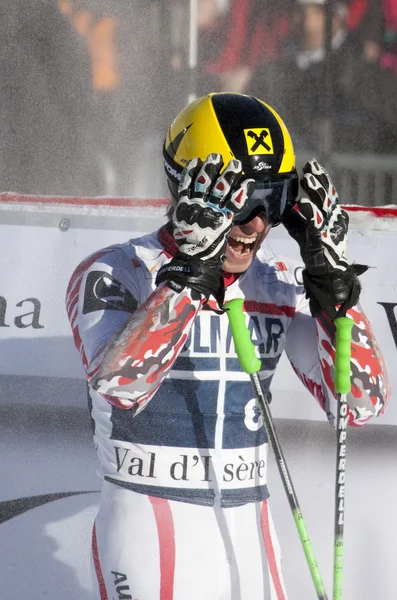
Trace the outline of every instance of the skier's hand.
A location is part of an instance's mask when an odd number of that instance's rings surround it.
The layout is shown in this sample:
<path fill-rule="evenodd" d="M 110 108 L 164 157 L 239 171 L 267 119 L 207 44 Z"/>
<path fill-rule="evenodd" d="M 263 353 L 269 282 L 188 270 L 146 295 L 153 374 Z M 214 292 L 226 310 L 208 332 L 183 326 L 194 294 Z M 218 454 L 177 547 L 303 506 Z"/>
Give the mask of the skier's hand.
<path fill-rule="evenodd" d="M 314 158 L 303 166 L 304 175 L 300 183 L 307 196 L 299 199 L 294 208 L 283 214 L 283 223 L 290 235 L 298 242 L 305 267 L 303 277 L 313 316 L 324 310 L 333 319 L 358 302 L 360 291 L 360 285 L 357 278 L 366 268 L 359 265 L 348 266 L 346 255 L 349 218 L 347 213 L 340 207 L 338 195 L 328 173 Z"/>
<path fill-rule="evenodd" d="M 237 160 L 231 160 L 221 175 L 219 174 L 224 162 L 220 154 L 210 154 L 204 163 L 197 158 L 193 159 L 184 170 L 178 191 L 179 199 L 172 219 L 173 225 L 173 236 L 180 249 L 180 253 L 192 259 L 206 261 L 210 259 L 223 261 L 227 238 L 232 226 L 233 217 L 243 208 L 247 199 L 254 189 L 255 181 L 248 179 L 240 183 L 242 172 L 242 163 Z"/>
<path fill-rule="evenodd" d="M 242 171 L 242 163 L 238 160 L 231 160 L 220 175 L 223 164 L 221 154 L 210 154 L 204 162 L 197 158 L 191 160 L 183 172 L 178 191 L 179 199 L 172 218 L 173 236 L 179 248 L 178 254 L 167 264 L 160 269 L 156 279 L 156 285 L 164 281 L 178 292 L 187 286 L 204 296 L 207 301 L 211 295 L 217 300 L 220 309 L 223 305 L 224 293 L 224 285 L 222 273 L 222 265 L 224 261 L 227 238 L 232 228 L 233 218 L 243 207 L 255 188 L 255 182 L 251 178 L 241 181 Z"/>

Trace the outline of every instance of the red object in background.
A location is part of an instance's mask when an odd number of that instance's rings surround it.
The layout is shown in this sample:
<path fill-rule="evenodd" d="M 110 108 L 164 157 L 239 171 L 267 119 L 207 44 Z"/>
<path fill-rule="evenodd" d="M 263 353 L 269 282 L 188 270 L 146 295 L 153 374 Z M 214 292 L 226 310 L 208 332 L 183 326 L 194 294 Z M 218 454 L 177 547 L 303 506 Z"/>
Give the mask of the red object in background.
<path fill-rule="evenodd" d="M 347 25 L 349 29 L 355 29 L 360 26 L 364 17 L 370 8 L 370 2 L 367 0 L 352 0 L 349 6 L 349 10 L 347 20 Z M 386 31 L 391 30 L 397 31 L 397 0 L 381 0 L 381 3 L 385 27 Z"/>
<path fill-rule="evenodd" d="M 383 0 L 382 3 L 385 21 L 386 30 L 393 30 L 397 32 L 397 0 Z"/>
<path fill-rule="evenodd" d="M 381 11 L 383 34 L 380 32 L 381 37 L 379 38 L 378 43 L 383 46 L 383 50 L 379 59 L 379 64 L 382 69 L 393 72 L 397 75 L 397 0 L 377 0 L 381 3 L 378 7 Z M 371 19 L 371 5 L 369 0 L 352 0 L 349 6 L 349 11 L 347 19 L 347 25 L 349 30 L 357 30 L 361 28 L 365 19 Z"/>
<path fill-rule="evenodd" d="M 347 20 L 347 25 L 348 29 L 356 29 L 361 23 L 364 16 L 369 8 L 369 4 L 368 0 L 353 0 L 350 4 L 349 9 Z"/>
<path fill-rule="evenodd" d="M 261 62 L 270 60 L 277 57 L 280 41 L 285 37 L 289 30 L 289 19 L 287 15 L 278 12 L 273 12 L 266 7 L 258 9 L 254 0 L 234 0 L 230 8 L 229 21 L 223 46 L 217 58 L 206 63 L 205 68 L 206 73 L 218 74 L 229 71 L 243 65 L 255 67 Z"/>

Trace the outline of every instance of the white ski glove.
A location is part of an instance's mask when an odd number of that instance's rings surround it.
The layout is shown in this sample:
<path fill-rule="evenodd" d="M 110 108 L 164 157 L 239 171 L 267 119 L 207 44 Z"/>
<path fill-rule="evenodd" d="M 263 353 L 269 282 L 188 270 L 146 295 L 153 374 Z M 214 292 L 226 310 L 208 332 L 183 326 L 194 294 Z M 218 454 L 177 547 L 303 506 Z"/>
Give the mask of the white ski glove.
<path fill-rule="evenodd" d="M 221 175 L 219 173 L 223 165 L 221 154 L 210 154 L 203 164 L 198 158 L 193 159 L 184 171 L 178 192 L 179 200 L 172 219 L 174 228 L 173 235 L 179 247 L 181 253 L 189 257 L 206 261 L 212 258 L 220 261 L 225 250 L 227 237 L 231 229 L 234 215 L 243 208 L 247 199 L 255 184 L 253 180 L 246 180 L 238 184 L 242 174 L 242 163 L 237 160 L 231 160 Z"/>
<path fill-rule="evenodd" d="M 242 165 L 239 160 L 231 160 L 222 173 L 223 161 L 220 154 L 210 154 L 204 162 L 197 158 L 191 160 L 183 172 L 178 191 L 179 199 L 172 218 L 173 236 L 179 248 L 178 254 L 166 265 L 161 268 L 156 279 L 156 285 L 166 280 L 173 289 L 180 290 L 187 286 L 204 295 L 207 301 L 212 294 L 222 308 L 224 296 L 224 286 L 222 272 L 222 265 L 224 261 L 227 238 L 233 225 L 233 218 L 243 207 L 255 188 L 255 182 L 251 178 L 241 181 Z"/>

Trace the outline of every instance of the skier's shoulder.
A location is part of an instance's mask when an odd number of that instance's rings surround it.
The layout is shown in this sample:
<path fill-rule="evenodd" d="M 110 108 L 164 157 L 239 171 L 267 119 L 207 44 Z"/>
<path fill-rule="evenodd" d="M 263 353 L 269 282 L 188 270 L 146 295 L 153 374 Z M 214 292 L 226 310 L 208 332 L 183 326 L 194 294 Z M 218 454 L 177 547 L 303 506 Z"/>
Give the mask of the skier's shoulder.
<path fill-rule="evenodd" d="M 141 253 L 148 256 L 153 256 L 164 250 L 164 246 L 160 239 L 161 236 L 159 235 L 163 228 L 159 229 L 152 232 L 139 237 L 130 239 L 125 245 L 124 251 L 137 254 Z"/>
<path fill-rule="evenodd" d="M 159 252 L 163 249 L 158 238 L 158 232 L 156 231 L 149 234 L 117 243 L 111 245 L 95 251 L 81 262 L 81 266 L 85 265 L 88 267 L 96 263 L 108 264 L 110 266 L 114 267 L 121 264 L 130 265 L 132 260 L 136 262 L 141 262 L 141 254 L 145 257 L 158 256 Z"/>
<path fill-rule="evenodd" d="M 123 286 L 133 294 L 134 298 L 143 299 L 149 295 L 154 284 L 157 263 L 164 259 L 163 254 L 163 247 L 158 238 L 158 232 L 156 231 L 150 234 L 105 247 L 96 251 L 81 261 L 74 271 L 70 279 L 68 287 L 68 294 L 80 288 L 80 284 L 84 282 L 84 290 L 96 287 L 99 282 L 105 281 L 108 287 L 110 281 L 114 287 Z"/>

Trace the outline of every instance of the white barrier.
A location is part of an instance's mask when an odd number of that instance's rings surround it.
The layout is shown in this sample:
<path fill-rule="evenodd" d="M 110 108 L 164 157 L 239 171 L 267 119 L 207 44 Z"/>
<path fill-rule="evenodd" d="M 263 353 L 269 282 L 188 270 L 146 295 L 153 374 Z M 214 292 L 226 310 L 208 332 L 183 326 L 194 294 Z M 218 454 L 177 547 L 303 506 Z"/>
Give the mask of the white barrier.
<path fill-rule="evenodd" d="M 64 306 L 65 292 L 70 275 L 80 260 L 99 248 L 135 237 L 156 229 L 164 222 L 165 200 L 136 200 L 97 198 L 85 199 L 20 196 L 12 194 L 0 194 L 0 255 L 2 282 L 0 294 L 0 371 L 3 377 L 26 377 L 83 379 L 84 375 L 77 352 L 74 347 Z M 397 324 L 395 314 L 397 303 L 397 261 L 394 256 L 395 242 L 397 234 L 397 209 L 387 207 L 371 209 L 348 207 L 351 217 L 351 231 L 349 245 L 349 260 L 370 265 L 371 269 L 361 277 L 363 287 L 362 304 L 370 320 L 386 362 L 393 389 L 397 389 L 397 373 L 393 368 L 397 350 Z M 284 359 L 272 384 L 275 417 L 314 419 L 322 420 L 322 414 Z M 298 246 L 280 226 L 272 231 L 268 242 L 276 251 L 284 255 L 298 256 Z M 397 408 L 392 404 L 379 423 L 397 425 Z M 65 390 L 59 389 L 57 403 L 76 403 Z M 4 400 L 12 404 L 12 397 Z"/>

